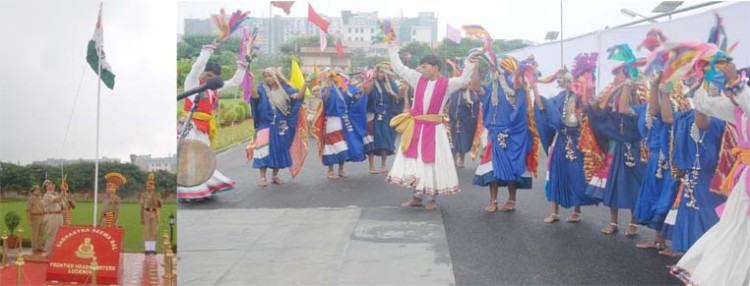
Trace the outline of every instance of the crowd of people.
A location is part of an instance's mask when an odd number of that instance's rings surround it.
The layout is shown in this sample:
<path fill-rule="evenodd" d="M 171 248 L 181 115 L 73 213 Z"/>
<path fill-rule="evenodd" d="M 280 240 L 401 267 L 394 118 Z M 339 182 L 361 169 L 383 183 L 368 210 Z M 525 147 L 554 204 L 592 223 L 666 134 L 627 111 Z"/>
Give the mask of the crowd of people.
<path fill-rule="evenodd" d="M 283 184 L 278 171 L 293 165 L 290 149 L 304 121 L 310 119 L 322 164 L 328 167 L 327 180 L 346 178 L 345 163 L 368 160 L 370 174 L 387 173 L 386 181 L 410 190 L 412 194 L 401 206 L 437 209 L 436 198 L 461 192 L 456 169 L 464 168 L 466 154 L 481 159 L 471 184 L 489 188 L 490 198 L 484 212 L 515 210 L 517 189 L 532 189 L 532 177 L 538 176 L 538 168 L 546 166 L 545 193 L 553 211 L 541 221 L 550 224 L 560 221 L 560 207 L 574 209 L 565 220 L 570 223 L 580 223 L 582 207 L 601 204 L 609 207 L 611 222 L 600 230 L 605 236 L 618 232 L 619 209 L 631 211 L 625 236 L 636 236 L 641 225 L 655 230 L 654 239 L 634 245 L 644 249 L 658 249 L 660 255 L 683 256 L 669 271 L 688 285 L 745 285 L 750 283 L 750 248 L 746 247 L 750 229 L 748 182 L 750 96 L 747 69 L 738 70 L 731 58 L 731 49 L 716 43 L 671 43 L 659 30 L 652 30 L 643 44 L 649 51 L 649 58 L 637 59 L 628 45 L 616 45 L 609 49 L 609 59 L 623 62 L 611 71 L 615 79 L 597 95 L 594 86 L 598 53 L 579 53 L 570 69 L 563 68 L 548 77 L 541 77 L 534 56 L 521 61 L 509 56 L 488 57 L 487 49 L 470 50 L 460 70 L 453 68 L 453 77 L 447 77 L 441 59 L 434 55 L 423 56 L 415 70 L 404 65 L 393 42 L 389 52 L 390 62 L 379 63 L 371 73 L 348 77 L 338 67 L 309 75 L 301 88 L 294 88 L 277 68 L 265 69 L 259 86 L 251 85 L 251 103 L 257 136 L 249 148 L 253 155 L 253 167 L 260 170 L 259 186 L 266 187 L 266 169 L 272 168 L 272 184 Z M 209 196 L 235 184 L 218 173 L 205 185 L 181 191 L 180 197 Z M 209 73 L 217 74 L 206 61 L 216 44 L 206 46 L 190 74 Z M 308 118 L 299 118 L 308 85 L 320 102 Z M 195 118 L 195 133 L 208 141 L 212 130 L 211 118 Z M 556 82 L 561 91 L 555 95 L 541 95 L 537 85 Z M 201 110 L 210 115 L 217 96 L 213 90 Z M 508 199 L 499 206 L 498 195 L 500 186 L 508 188 Z M 226 85 L 231 86 L 246 69 L 246 63 L 240 63 L 236 75 Z M 547 153 L 547 164 L 539 162 L 540 151 Z M 386 157 L 395 156 L 389 170 Z"/>

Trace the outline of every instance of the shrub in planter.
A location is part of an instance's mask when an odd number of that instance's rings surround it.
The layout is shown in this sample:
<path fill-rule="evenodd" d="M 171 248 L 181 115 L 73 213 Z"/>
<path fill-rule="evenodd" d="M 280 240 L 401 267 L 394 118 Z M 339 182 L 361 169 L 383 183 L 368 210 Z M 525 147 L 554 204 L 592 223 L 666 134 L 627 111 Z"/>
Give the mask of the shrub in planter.
<path fill-rule="evenodd" d="M 238 121 L 243 120 L 245 117 L 246 112 L 244 107 L 240 104 L 239 104 L 235 106 L 234 110 L 236 114 L 235 120 Z"/>
<path fill-rule="evenodd" d="M 17 228 L 20 223 L 20 216 L 14 211 L 8 211 L 4 217 L 4 221 L 5 225 L 10 232 L 10 236 L 9 236 L 7 241 L 9 248 L 15 248 L 17 245 L 19 239 L 21 239 L 20 237 L 14 234 L 15 229 Z"/>

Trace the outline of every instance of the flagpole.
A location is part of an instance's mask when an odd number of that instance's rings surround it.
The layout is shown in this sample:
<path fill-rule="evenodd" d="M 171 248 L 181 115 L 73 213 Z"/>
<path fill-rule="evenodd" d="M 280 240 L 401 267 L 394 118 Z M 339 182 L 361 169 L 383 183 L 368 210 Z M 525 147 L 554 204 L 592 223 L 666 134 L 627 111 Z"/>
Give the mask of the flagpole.
<path fill-rule="evenodd" d="M 100 105 L 101 81 L 101 70 L 102 60 L 101 53 L 97 52 L 98 64 L 97 75 L 98 79 L 97 96 L 97 104 L 96 127 L 96 134 L 95 157 L 95 169 L 94 196 L 92 225 L 95 227 L 97 226 L 97 215 L 98 193 L 98 184 L 99 162 L 99 139 L 100 117 Z M 100 1 L 100 16 L 102 12 L 102 4 Z"/>
<path fill-rule="evenodd" d="M 268 45 L 269 49 L 268 53 L 273 53 L 273 40 L 272 21 L 272 4 L 269 0 L 269 25 L 268 32 L 269 30 L 268 37 L 269 43 Z"/>

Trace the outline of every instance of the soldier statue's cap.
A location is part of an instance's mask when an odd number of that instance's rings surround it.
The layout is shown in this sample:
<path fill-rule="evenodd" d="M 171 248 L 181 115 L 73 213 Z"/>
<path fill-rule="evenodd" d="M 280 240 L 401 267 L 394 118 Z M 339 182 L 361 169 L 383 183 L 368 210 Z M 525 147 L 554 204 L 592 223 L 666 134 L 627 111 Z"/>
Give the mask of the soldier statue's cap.
<path fill-rule="evenodd" d="M 123 184 L 127 183 L 127 181 L 125 177 L 121 174 L 116 172 L 112 172 L 105 175 L 104 177 L 107 182 L 110 182 L 117 185 L 118 187 Z"/>
<path fill-rule="evenodd" d="M 152 172 L 150 172 L 148 178 L 146 182 L 146 185 L 154 185 L 155 179 L 155 174 Z"/>

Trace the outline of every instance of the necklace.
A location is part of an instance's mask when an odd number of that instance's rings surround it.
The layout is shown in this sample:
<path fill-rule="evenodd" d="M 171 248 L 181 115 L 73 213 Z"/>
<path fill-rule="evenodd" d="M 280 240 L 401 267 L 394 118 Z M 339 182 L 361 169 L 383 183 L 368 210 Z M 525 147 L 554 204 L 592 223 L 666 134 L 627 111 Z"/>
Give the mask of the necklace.
<path fill-rule="evenodd" d="M 696 146 L 696 154 L 693 166 L 682 179 L 684 186 L 685 186 L 683 196 L 686 200 L 687 198 L 686 206 L 698 210 L 699 208 L 695 195 L 695 187 L 697 186 L 701 168 L 700 167 L 700 148 L 703 144 L 704 137 L 708 133 L 700 130 L 693 121 L 691 128 L 691 137 Z"/>

